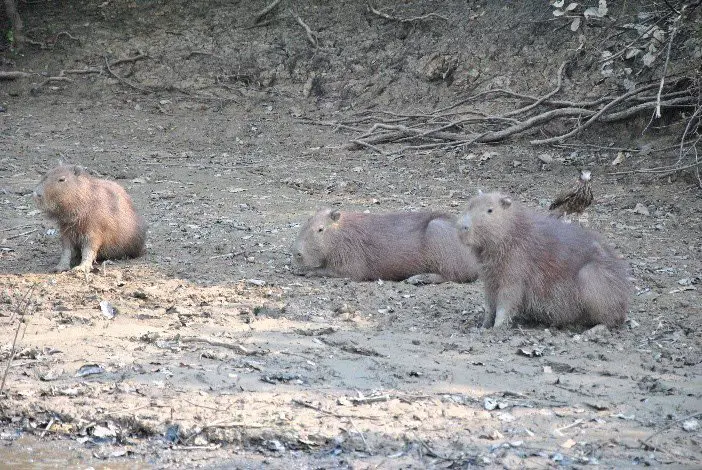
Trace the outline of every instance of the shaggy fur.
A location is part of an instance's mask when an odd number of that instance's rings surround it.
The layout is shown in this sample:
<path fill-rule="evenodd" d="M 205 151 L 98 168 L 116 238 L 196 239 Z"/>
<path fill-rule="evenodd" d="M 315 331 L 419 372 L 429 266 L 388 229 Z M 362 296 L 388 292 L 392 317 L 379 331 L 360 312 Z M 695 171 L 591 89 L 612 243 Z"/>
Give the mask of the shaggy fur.
<path fill-rule="evenodd" d="M 124 258 L 140 256 L 143 252 L 147 225 L 145 221 L 135 210 L 130 197 L 120 185 L 111 181 L 93 178 L 81 167 L 70 165 L 61 165 L 47 173 L 36 188 L 33 195 L 37 205 L 46 215 L 58 223 L 63 247 L 61 258 L 54 271 L 66 271 L 80 258 L 80 263 L 75 269 L 89 270 L 95 260 Z"/>
<path fill-rule="evenodd" d="M 390 213 L 382 215 L 334 211 L 330 209 L 322 209 L 306 222 L 292 248 L 295 263 L 308 275 L 346 277 L 356 280 L 402 280 L 417 275 L 430 274 L 430 282 L 441 282 L 445 280 L 459 282 L 471 282 L 478 278 L 478 263 L 472 252 L 460 243 L 455 225 L 455 218 L 446 214 L 431 212 Z"/>
<path fill-rule="evenodd" d="M 515 318 L 556 326 L 604 324 L 611 327 L 621 325 L 626 317 L 631 290 L 626 263 L 617 256 L 594 234 L 575 224 L 567 224 L 548 216 L 532 212 L 512 202 L 509 197 L 496 193 L 474 197 L 468 204 L 468 212 L 459 218 L 458 224 L 461 240 L 474 250 L 481 264 L 481 277 L 484 283 L 486 302 L 486 315 L 483 322 L 484 327 L 507 325 Z"/>

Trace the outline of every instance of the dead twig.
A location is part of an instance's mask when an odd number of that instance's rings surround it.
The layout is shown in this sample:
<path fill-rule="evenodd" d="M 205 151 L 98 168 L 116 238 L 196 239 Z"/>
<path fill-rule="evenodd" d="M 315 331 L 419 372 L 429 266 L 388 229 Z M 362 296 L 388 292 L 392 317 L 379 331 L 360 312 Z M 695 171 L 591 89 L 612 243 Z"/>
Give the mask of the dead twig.
<path fill-rule="evenodd" d="M 0 395 L 4 392 L 7 376 L 17 351 L 17 343 L 22 325 L 24 325 L 24 331 L 26 332 L 28 321 L 27 317 L 29 305 L 31 301 L 31 297 L 37 285 L 37 282 L 29 288 L 24 296 L 19 300 L 15 312 L 16 316 L 20 317 L 18 322 L 6 368 L 3 374 L 2 380 L 0 383 Z"/>
<path fill-rule="evenodd" d="M 223 57 L 216 54 L 204 51 L 194 50 L 195 51 L 190 51 L 184 58 L 184 59 L 188 59 L 194 56 L 199 55 L 208 56 L 216 58 L 221 60 L 225 60 L 224 59 Z"/>
<path fill-rule="evenodd" d="M 49 77 L 42 82 L 35 86 L 30 90 L 35 91 L 52 82 L 67 82 L 72 84 L 73 80 L 67 77 L 61 76 L 55 76 L 53 77 Z"/>
<path fill-rule="evenodd" d="M 71 69 L 61 70 L 58 76 L 62 76 L 66 74 L 82 74 L 101 73 L 102 71 L 101 69 L 93 68 L 90 68 L 86 69 Z"/>
<path fill-rule="evenodd" d="M 0 229 L 0 232 L 11 231 L 18 230 L 39 225 L 38 223 L 29 223 L 31 224 L 26 224 L 8 228 L 4 228 Z"/>
<path fill-rule="evenodd" d="M 372 450 L 365 437 L 363 433 L 358 428 L 355 424 L 352 419 L 349 418 L 349 422 L 354 429 L 360 436 L 364 444 L 366 450 L 370 455 L 372 452 Z"/>
<path fill-rule="evenodd" d="M 425 15 L 407 18 L 403 18 L 391 15 L 376 9 L 368 2 L 367 7 L 368 11 L 375 15 L 387 20 L 392 21 L 396 21 L 402 23 L 410 23 L 412 22 L 429 20 L 435 18 L 437 18 L 448 22 L 449 20 L 444 16 L 434 13 L 430 13 Z"/>
<path fill-rule="evenodd" d="M 668 68 L 672 45 L 677 30 L 678 22 L 681 20 L 685 7 L 684 5 L 681 11 L 673 22 L 671 29 L 666 55 L 666 57 L 663 69 L 660 83 L 657 95 L 655 111 L 654 115 L 656 119 L 661 119 L 661 95 L 663 91 L 666 75 Z"/>
<path fill-rule="evenodd" d="M 12 239 L 21 237 L 38 231 L 38 229 L 33 229 L 22 233 L 13 235 L 6 237 L 6 240 L 10 240 Z"/>
<path fill-rule="evenodd" d="M 111 63 L 110 66 L 113 67 L 126 63 L 130 63 L 134 62 L 148 58 L 148 55 L 141 52 L 138 53 L 138 54 L 132 57 L 122 58 L 124 59 L 119 59 Z"/>
<path fill-rule="evenodd" d="M 386 155 L 387 153 L 378 147 L 369 143 L 359 139 L 354 139 L 356 140 L 351 140 L 350 143 L 358 145 L 364 147 L 368 148 L 382 155 Z"/>
<path fill-rule="evenodd" d="M 140 91 L 143 93 L 149 93 L 149 91 L 139 86 L 132 83 L 128 80 L 118 75 L 112 71 L 111 66 L 106 56 L 104 56 L 106 66 L 108 73 L 121 82 L 129 86 L 130 87 Z M 116 62 L 123 63 L 118 61 Z"/>
<path fill-rule="evenodd" d="M 259 25 L 260 21 L 271 12 L 280 4 L 282 0 L 275 0 L 269 4 L 257 13 L 255 14 L 254 23 L 255 25 Z"/>
<path fill-rule="evenodd" d="M 205 343 L 214 346 L 226 348 L 247 356 L 264 355 L 268 353 L 268 351 L 262 350 L 250 350 L 239 344 L 235 343 L 229 343 L 208 338 L 198 337 L 182 337 L 173 339 L 183 343 Z"/>
<path fill-rule="evenodd" d="M 645 445 L 648 445 L 648 442 L 656 436 L 667 430 L 673 426 L 686 420 L 695 418 L 702 415 L 702 412 L 698 412 L 690 415 L 673 421 L 667 424 L 662 428 L 653 433 L 641 442 Z"/>
<path fill-rule="evenodd" d="M 304 28 L 308 42 L 317 50 L 318 47 L 317 33 L 313 32 L 309 26 L 305 23 L 299 15 L 295 14 L 294 16 L 298 24 Z"/>
<path fill-rule="evenodd" d="M 509 117 L 518 115 L 530 111 L 549 99 L 560 91 L 562 83 L 563 72 L 568 61 L 564 61 L 559 68 L 557 75 L 557 85 L 555 89 L 549 93 L 538 99 L 531 104 L 526 106 L 504 114 L 503 113 L 502 117 Z"/>

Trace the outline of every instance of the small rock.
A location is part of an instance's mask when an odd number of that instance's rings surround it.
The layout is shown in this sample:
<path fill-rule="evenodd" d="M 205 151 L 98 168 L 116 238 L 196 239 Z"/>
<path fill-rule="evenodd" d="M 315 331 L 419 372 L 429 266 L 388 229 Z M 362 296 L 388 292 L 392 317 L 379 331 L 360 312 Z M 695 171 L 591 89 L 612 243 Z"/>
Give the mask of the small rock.
<path fill-rule="evenodd" d="M 491 411 L 497 408 L 498 404 L 496 400 L 492 399 L 493 398 L 486 397 L 484 400 L 484 408 L 489 411 Z"/>
<path fill-rule="evenodd" d="M 198 446 L 205 446 L 209 445 L 209 443 L 205 437 L 201 435 L 197 435 L 193 440 L 193 445 Z"/>
<path fill-rule="evenodd" d="M 633 213 L 637 213 L 646 216 L 650 216 L 650 213 L 647 207 L 641 203 L 637 203 L 635 207 L 632 211 Z"/>
<path fill-rule="evenodd" d="M 514 160 L 512 163 L 515 168 L 520 166 L 522 165 L 521 161 L 517 160 Z"/>
<path fill-rule="evenodd" d="M 603 338 L 611 336 L 611 334 L 607 326 L 600 324 L 584 332 L 583 335 L 584 338 L 591 341 L 595 341 L 602 340 Z"/>
<path fill-rule="evenodd" d="M 282 452 L 286 451 L 284 445 L 279 441 L 274 439 L 272 440 L 265 441 L 265 445 L 267 449 L 276 452 Z"/>
<path fill-rule="evenodd" d="M 250 284 L 261 287 L 266 285 L 266 281 L 258 279 L 250 279 L 246 281 Z"/>
<path fill-rule="evenodd" d="M 116 432 L 112 429 L 102 426 L 97 425 L 93 428 L 92 435 L 93 436 L 99 438 L 114 437 L 116 436 Z"/>
<path fill-rule="evenodd" d="M 99 304 L 101 311 L 106 318 L 109 319 L 113 319 L 116 315 L 118 311 L 117 310 L 117 309 L 108 302 L 103 300 Z"/>
<path fill-rule="evenodd" d="M 83 377 L 91 375 L 102 374 L 106 370 L 100 366 L 96 364 L 88 364 L 81 366 L 75 375 L 75 377 Z"/>
<path fill-rule="evenodd" d="M 697 432 L 700 427 L 699 422 L 696 418 L 692 418 L 687 420 L 683 421 L 682 426 L 683 429 L 688 432 Z"/>
<path fill-rule="evenodd" d="M 546 153 L 538 155 L 538 159 L 545 164 L 552 163 L 554 159 L 553 158 L 552 156 Z"/>

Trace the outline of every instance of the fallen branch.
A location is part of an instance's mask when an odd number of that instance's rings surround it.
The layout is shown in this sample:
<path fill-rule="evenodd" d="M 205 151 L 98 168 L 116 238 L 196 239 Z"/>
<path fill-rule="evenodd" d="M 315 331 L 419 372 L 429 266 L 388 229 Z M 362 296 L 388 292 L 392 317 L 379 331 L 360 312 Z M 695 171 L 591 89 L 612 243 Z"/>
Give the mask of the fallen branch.
<path fill-rule="evenodd" d="M 413 17 L 405 18 L 390 15 L 374 8 L 368 2 L 367 7 L 368 11 L 378 16 L 387 20 L 400 22 L 401 23 L 410 23 L 412 22 L 429 20 L 433 18 L 437 18 L 449 22 L 448 18 L 438 14 L 434 13 L 430 13 L 425 15 Z"/>
<path fill-rule="evenodd" d="M 19 78 L 23 78 L 30 77 L 34 76 L 35 74 L 25 72 L 17 71 L 0 71 L 0 80 L 14 80 Z"/>
<path fill-rule="evenodd" d="M 566 134 L 545 139 L 532 140 L 530 143 L 534 145 L 539 145 L 562 141 L 578 134 L 590 126 L 609 109 L 631 97 L 642 92 L 655 87 L 655 84 L 649 84 L 619 96 L 604 106 L 585 122 Z"/>

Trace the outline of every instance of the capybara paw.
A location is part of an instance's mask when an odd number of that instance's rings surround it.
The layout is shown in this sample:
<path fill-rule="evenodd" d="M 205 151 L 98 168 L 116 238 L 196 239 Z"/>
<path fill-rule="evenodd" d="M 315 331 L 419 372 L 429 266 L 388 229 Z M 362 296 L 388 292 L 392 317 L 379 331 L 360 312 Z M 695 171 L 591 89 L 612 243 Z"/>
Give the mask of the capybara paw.
<path fill-rule="evenodd" d="M 62 272 L 70 270 L 70 265 L 68 264 L 63 263 L 59 263 L 54 268 L 53 267 L 51 271 L 54 272 L 59 273 L 57 272 Z"/>
<path fill-rule="evenodd" d="M 88 264 L 89 263 L 82 263 L 72 268 L 72 271 L 77 272 L 89 273 L 92 269 L 92 263 Z"/>
<path fill-rule="evenodd" d="M 410 277 L 405 280 L 405 282 L 417 286 L 422 285 L 437 284 L 441 283 L 445 281 L 443 277 L 439 274 L 427 273 L 422 274 L 418 274 Z"/>

